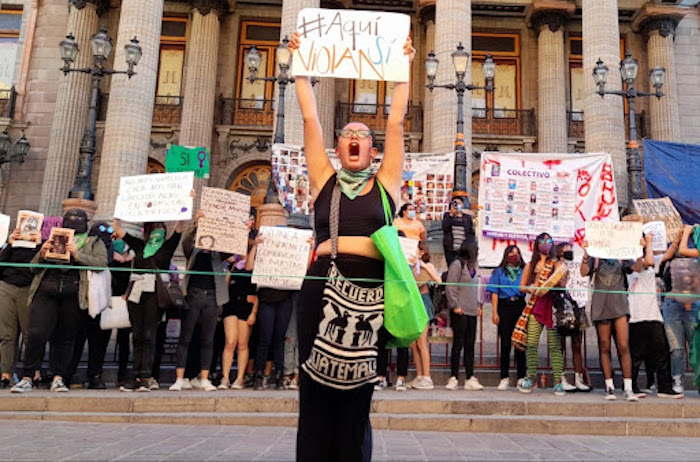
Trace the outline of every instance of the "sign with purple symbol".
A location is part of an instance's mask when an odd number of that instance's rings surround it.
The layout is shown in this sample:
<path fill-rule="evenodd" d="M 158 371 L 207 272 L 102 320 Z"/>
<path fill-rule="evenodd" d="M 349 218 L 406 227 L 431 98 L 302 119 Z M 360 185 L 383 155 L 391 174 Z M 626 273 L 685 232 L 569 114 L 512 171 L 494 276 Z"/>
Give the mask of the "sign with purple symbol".
<path fill-rule="evenodd" d="M 125 221 L 134 222 L 144 222 L 167 221 L 188 220 L 192 218 L 193 200 L 191 193 L 194 181 L 194 172 L 188 172 L 156 174 L 122 177 L 120 181 L 120 188 L 115 207 L 114 216 Z"/>
<path fill-rule="evenodd" d="M 209 178 L 210 174 L 210 154 L 208 148 L 176 145 L 169 145 L 166 154 L 166 163 L 165 165 L 167 173 L 172 173 L 188 171 L 193 171 L 196 178 Z"/>

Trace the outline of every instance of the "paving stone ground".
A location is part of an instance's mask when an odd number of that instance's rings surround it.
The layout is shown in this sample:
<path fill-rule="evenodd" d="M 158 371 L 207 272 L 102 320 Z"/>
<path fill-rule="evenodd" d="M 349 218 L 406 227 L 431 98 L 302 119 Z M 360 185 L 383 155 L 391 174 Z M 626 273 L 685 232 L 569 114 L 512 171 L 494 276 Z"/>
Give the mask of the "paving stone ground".
<path fill-rule="evenodd" d="M 202 460 L 225 461 L 294 461 L 296 430 L 291 428 L 263 427 L 172 425 L 69 423 L 16 420 L 0 422 L 0 460 L 35 461 L 188 461 Z M 378 461 L 546 460 L 700 460 L 700 439 L 696 438 L 552 436 L 544 435 L 375 431 L 373 460 Z"/>

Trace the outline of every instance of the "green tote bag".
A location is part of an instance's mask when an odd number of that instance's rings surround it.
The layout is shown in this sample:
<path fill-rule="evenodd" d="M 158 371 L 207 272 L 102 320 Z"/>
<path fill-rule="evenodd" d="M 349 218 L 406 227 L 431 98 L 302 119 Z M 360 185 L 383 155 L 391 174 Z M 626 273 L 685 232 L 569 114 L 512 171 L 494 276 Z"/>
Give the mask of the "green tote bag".
<path fill-rule="evenodd" d="M 386 224 L 370 236 L 385 260 L 384 313 L 384 326 L 393 337 L 387 344 L 387 348 L 407 347 L 420 337 L 429 320 L 413 274 L 404 254 L 399 241 L 398 230 L 393 224 L 392 216 L 387 196 L 383 186 L 377 181 L 380 188 L 385 216 Z"/>

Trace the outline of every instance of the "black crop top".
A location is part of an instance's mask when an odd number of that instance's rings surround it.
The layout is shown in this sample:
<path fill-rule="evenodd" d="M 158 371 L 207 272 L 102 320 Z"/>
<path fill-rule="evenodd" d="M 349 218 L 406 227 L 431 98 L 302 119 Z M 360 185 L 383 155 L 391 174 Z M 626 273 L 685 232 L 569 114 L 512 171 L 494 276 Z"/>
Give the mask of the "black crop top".
<path fill-rule="evenodd" d="M 340 205 L 339 236 L 369 236 L 386 224 L 381 197 L 381 193 L 375 176 L 375 182 L 369 193 L 356 197 L 353 201 L 341 193 Z M 330 208 L 333 189 L 336 183 L 336 173 L 329 178 L 317 198 L 314 204 L 316 240 L 318 244 L 330 239 Z M 395 211 L 395 206 L 391 196 L 387 193 L 392 216 Z"/>

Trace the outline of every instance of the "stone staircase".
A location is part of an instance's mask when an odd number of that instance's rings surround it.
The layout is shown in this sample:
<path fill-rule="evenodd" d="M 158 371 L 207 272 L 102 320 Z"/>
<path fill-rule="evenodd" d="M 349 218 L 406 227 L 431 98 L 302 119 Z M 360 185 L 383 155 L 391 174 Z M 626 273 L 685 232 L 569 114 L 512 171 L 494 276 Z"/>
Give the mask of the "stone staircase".
<path fill-rule="evenodd" d="M 700 402 L 694 394 L 681 400 L 666 400 L 650 396 L 637 403 L 626 403 L 619 394 L 618 401 L 604 401 L 602 392 L 576 393 L 557 398 L 550 390 L 537 390 L 526 396 L 512 389 L 503 393 L 491 388 L 480 392 L 452 391 L 437 388 L 431 391 L 411 390 L 401 393 L 390 390 L 375 393 L 372 408 L 372 421 L 374 429 L 422 431 L 600 435 L 621 436 L 700 436 Z M 0 419 L 44 420 L 49 421 L 172 424 L 279 426 L 296 426 L 298 406 L 297 395 L 294 391 L 219 391 L 210 393 L 194 391 L 176 393 L 164 390 L 148 393 L 122 393 L 115 391 L 76 390 L 66 394 L 57 394 L 39 390 L 23 395 L 0 394 Z"/>

